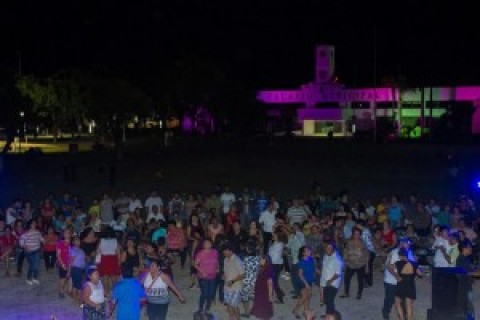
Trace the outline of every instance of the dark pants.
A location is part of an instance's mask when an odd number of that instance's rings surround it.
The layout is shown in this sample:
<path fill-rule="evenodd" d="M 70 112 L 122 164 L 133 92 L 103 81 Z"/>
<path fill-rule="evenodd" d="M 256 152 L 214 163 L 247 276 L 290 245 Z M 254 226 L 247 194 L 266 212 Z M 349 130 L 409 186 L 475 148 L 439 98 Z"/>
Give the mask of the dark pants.
<path fill-rule="evenodd" d="M 345 273 L 345 294 L 349 296 L 350 285 L 351 279 L 356 272 L 357 276 L 357 282 L 358 284 L 357 295 L 361 295 L 363 291 L 364 280 L 365 276 L 365 267 L 363 267 L 355 269 L 349 268 L 347 265 Z"/>
<path fill-rule="evenodd" d="M 326 286 L 328 287 L 324 287 L 323 291 L 324 297 L 324 301 L 326 308 L 326 314 L 329 315 L 333 315 L 336 313 L 335 306 L 335 297 L 338 291 L 338 289 L 334 287 L 330 286 Z"/>
<path fill-rule="evenodd" d="M 274 271 L 273 285 L 276 297 L 281 302 L 283 302 L 284 293 L 282 289 L 280 288 L 279 283 L 279 278 L 280 274 L 283 269 L 283 264 L 272 264 Z"/>
<path fill-rule="evenodd" d="M 298 269 L 298 264 L 292 264 L 291 267 L 291 278 L 292 286 L 294 290 L 294 294 L 298 296 L 299 295 L 300 295 L 300 286 L 299 284 L 301 280 L 298 274 L 299 267 Z"/>
<path fill-rule="evenodd" d="M 385 291 L 384 306 L 383 304 L 382 314 L 385 319 L 388 319 L 392 308 L 394 304 L 395 300 L 395 291 L 396 285 L 388 284 L 389 283 L 384 283 Z"/>
<path fill-rule="evenodd" d="M 283 264 L 285 272 L 291 273 L 291 270 L 288 258 L 288 255 L 287 254 L 283 254 L 282 256 L 283 258 L 284 264 Z"/>
<path fill-rule="evenodd" d="M 34 250 L 36 251 L 26 252 L 25 254 L 28 264 L 28 268 L 27 279 L 30 280 L 34 279 L 38 279 L 39 274 L 40 256 L 40 250 Z"/>
<path fill-rule="evenodd" d="M 373 263 L 376 256 L 377 255 L 373 252 L 370 252 L 370 256 L 369 258 L 368 265 L 369 273 L 365 273 L 365 284 L 370 287 L 371 286 L 373 285 Z"/>
<path fill-rule="evenodd" d="M 173 254 L 177 254 L 176 255 L 180 256 L 181 268 L 183 269 L 185 265 L 187 254 L 187 250 L 186 248 L 181 250 L 179 249 L 170 249 L 167 251 Z"/>
<path fill-rule="evenodd" d="M 263 252 L 264 254 L 268 254 L 268 252 L 271 240 L 272 240 L 272 233 L 267 232 L 263 232 L 263 242 L 264 240 L 263 247 Z"/>
<path fill-rule="evenodd" d="M 222 304 L 224 301 L 224 288 L 225 282 L 222 278 L 221 274 L 217 274 L 217 276 L 215 282 L 215 288 L 213 296 L 213 300 L 214 299 L 218 289 L 218 291 L 219 300 Z"/>
<path fill-rule="evenodd" d="M 46 270 L 54 269 L 56 261 L 56 252 L 54 251 L 50 252 L 43 252 L 43 257 L 45 265 Z"/>
<path fill-rule="evenodd" d="M 199 300 L 199 307 L 198 311 L 202 312 L 203 311 L 209 311 L 211 306 L 212 301 L 214 298 L 215 294 L 216 280 L 214 279 L 211 280 L 207 279 L 198 279 L 198 281 L 201 292 Z"/>
<path fill-rule="evenodd" d="M 164 304 L 159 304 L 147 303 L 147 311 L 148 319 L 151 320 L 166 320 L 167 316 L 168 308 L 169 304 L 168 303 Z"/>
<path fill-rule="evenodd" d="M 17 272 L 20 273 L 22 272 L 24 260 L 25 258 L 25 253 L 23 249 L 21 248 L 17 248 L 16 251 L 16 258 Z"/>

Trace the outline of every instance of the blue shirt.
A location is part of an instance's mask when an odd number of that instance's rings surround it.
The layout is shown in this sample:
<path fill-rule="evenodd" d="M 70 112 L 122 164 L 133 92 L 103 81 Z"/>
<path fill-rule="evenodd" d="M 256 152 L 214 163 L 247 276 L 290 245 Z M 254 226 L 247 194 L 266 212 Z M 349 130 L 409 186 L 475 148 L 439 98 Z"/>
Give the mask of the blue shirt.
<path fill-rule="evenodd" d="M 268 206 L 268 199 L 264 197 L 261 197 L 256 199 L 256 213 L 259 215 L 263 212 L 267 210 Z"/>
<path fill-rule="evenodd" d="M 300 268 L 303 272 L 303 276 L 308 283 L 311 284 L 315 281 L 315 265 L 313 257 L 309 257 L 307 260 L 303 259 L 300 260 L 298 264 L 299 270 Z"/>
<path fill-rule="evenodd" d="M 391 221 L 399 221 L 401 218 L 402 211 L 400 206 L 398 205 L 394 205 L 396 206 L 390 206 L 388 210 L 388 216 Z"/>
<path fill-rule="evenodd" d="M 166 238 L 167 232 L 165 228 L 162 228 L 160 227 L 153 232 L 152 237 L 152 242 L 155 243 L 157 242 L 159 238 Z"/>
<path fill-rule="evenodd" d="M 117 283 L 114 288 L 112 294 L 113 299 L 117 300 L 117 320 L 139 320 L 141 315 L 141 311 L 140 300 L 145 297 L 145 293 L 143 287 L 137 279 L 131 278 L 127 278 L 129 279 L 124 279 Z"/>

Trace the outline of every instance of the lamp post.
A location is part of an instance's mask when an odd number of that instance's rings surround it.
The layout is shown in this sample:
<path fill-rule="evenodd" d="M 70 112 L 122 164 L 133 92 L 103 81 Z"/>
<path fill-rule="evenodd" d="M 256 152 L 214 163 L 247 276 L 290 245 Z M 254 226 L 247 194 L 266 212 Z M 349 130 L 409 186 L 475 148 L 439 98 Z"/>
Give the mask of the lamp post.
<path fill-rule="evenodd" d="M 23 132 L 25 140 L 25 143 L 28 143 L 26 135 L 26 126 L 25 117 L 25 113 L 26 112 L 22 111 L 21 110 L 19 114 L 22 120 L 23 126 Z M 21 140 L 19 136 L 20 145 L 19 148 L 21 152 Z"/>

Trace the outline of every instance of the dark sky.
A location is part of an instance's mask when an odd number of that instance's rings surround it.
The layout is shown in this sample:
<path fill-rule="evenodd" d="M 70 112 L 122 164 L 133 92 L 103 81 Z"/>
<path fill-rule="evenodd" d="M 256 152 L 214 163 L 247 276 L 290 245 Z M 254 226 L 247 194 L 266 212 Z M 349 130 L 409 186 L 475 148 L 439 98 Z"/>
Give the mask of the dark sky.
<path fill-rule="evenodd" d="M 183 54 L 196 54 L 229 66 L 234 74 L 250 88 L 294 87 L 313 79 L 313 54 L 315 45 L 324 43 L 336 45 L 338 75 L 341 81 L 351 86 L 370 85 L 373 81 L 374 28 L 377 30 L 377 55 L 378 77 L 401 73 L 411 82 L 423 81 L 437 85 L 462 84 L 480 84 L 480 31 L 475 10 L 466 6 L 463 1 L 449 1 L 450 5 L 437 4 L 442 2 L 413 0 L 395 1 L 383 1 L 381 6 L 367 5 L 365 1 L 275 0 L 238 1 L 232 0 L 167 1 L 159 0 L 55 0 L 50 1 L 2 0 L 0 4 L 0 67 L 15 69 L 17 65 L 17 52 L 21 50 L 24 73 L 48 74 L 62 68 L 78 67 L 94 65 L 107 67 L 119 73 L 148 81 Z"/>

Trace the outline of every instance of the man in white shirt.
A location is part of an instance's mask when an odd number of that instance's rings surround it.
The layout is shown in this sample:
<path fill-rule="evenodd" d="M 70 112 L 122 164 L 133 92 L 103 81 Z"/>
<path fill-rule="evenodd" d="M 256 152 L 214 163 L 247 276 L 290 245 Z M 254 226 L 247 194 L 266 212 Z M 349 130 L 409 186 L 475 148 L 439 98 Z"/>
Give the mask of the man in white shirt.
<path fill-rule="evenodd" d="M 302 224 L 307 219 L 308 215 L 308 214 L 303 206 L 300 206 L 299 201 L 298 199 L 293 199 L 292 204 L 292 205 L 287 211 L 287 215 L 289 223 L 292 226 L 297 223 Z"/>
<path fill-rule="evenodd" d="M 231 206 L 236 200 L 235 194 L 230 191 L 229 186 L 225 186 L 224 192 L 222 194 L 221 193 L 220 200 L 222 204 L 222 210 L 224 215 L 226 215 L 229 211 Z"/>
<path fill-rule="evenodd" d="M 132 213 L 138 208 L 139 209 L 143 208 L 141 200 L 139 199 L 135 193 L 132 193 L 131 198 L 129 205 L 129 212 Z"/>
<path fill-rule="evenodd" d="M 152 219 L 156 221 L 165 221 L 165 216 L 164 218 L 163 212 L 162 214 L 157 206 L 158 205 L 153 205 L 151 210 L 147 217 L 147 224 L 148 222 L 149 224 Z"/>
<path fill-rule="evenodd" d="M 324 301 L 326 308 L 326 317 L 329 318 L 335 317 L 336 312 L 335 307 L 335 297 L 341 284 L 342 278 L 342 274 L 343 262 L 339 254 L 337 253 L 335 244 L 332 242 L 328 242 L 325 246 L 325 253 L 322 264 L 322 269 L 321 274 L 320 285 L 323 289 Z"/>
<path fill-rule="evenodd" d="M 130 198 L 128 197 L 124 191 L 121 191 L 118 196 L 115 200 L 114 205 L 116 212 L 120 215 L 127 215 L 129 211 Z"/>
<path fill-rule="evenodd" d="M 435 241 L 432 248 L 435 252 L 433 260 L 434 264 L 434 267 L 441 268 L 448 267 L 450 266 L 444 255 L 442 251 L 442 247 L 446 250 L 448 250 L 449 246 L 448 239 L 449 231 L 447 227 L 440 227 L 438 233 L 438 235 L 435 235 Z"/>
<path fill-rule="evenodd" d="M 267 210 L 261 213 L 259 220 L 259 222 L 262 226 L 263 230 L 264 251 L 262 252 L 268 252 L 269 245 L 272 238 L 273 228 L 276 222 L 276 212 L 274 208 L 274 204 L 273 203 L 269 203 Z"/>
<path fill-rule="evenodd" d="M 155 204 L 157 206 L 160 212 L 163 212 L 163 206 L 164 206 L 162 198 L 159 196 L 156 190 L 154 190 L 146 200 L 145 202 L 145 206 L 147 214 L 149 214 L 152 212 L 152 208 Z"/>
<path fill-rule="evenodd" d="M 404 248 L 408 250 L 408 260 L 415 261 L 415 258 L 412 251 L 410 249 L 410 245 L 411 243 L 409 239 L 404 237 L 405 238 L 400 238 L 399 242 L 398 247 L 392 250 L 388 256 L 386 262 L 386 267 L 384 273 L 384 280 L 385 294 L 384 303 L 382 311 L 383 319 L 385 320 L 389 319 L 390 313 L 392 308 L 395 301 L 395 292 L 397 281 L 395 274 L 397 273 L 395 263 L 400 260 L 398 252 L 400 248 Z"/>

